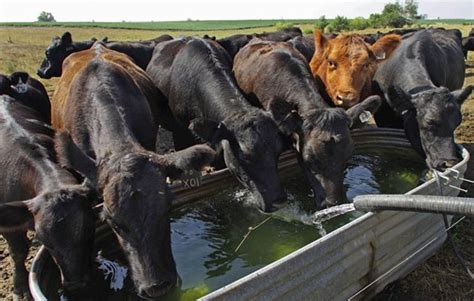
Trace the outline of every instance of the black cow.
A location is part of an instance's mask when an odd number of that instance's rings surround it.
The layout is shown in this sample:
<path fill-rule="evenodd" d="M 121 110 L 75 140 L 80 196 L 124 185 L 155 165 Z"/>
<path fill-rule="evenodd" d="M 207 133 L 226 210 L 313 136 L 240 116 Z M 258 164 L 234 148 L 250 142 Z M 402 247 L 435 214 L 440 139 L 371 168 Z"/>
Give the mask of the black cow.
<path fill-rule="evenodd" d="M 157 131 L 157 113 L 159 96 L 156 88 L 143 70 L 136 66 L 129 57 L 121 53 L 108 49 L 101 44 L 97 44 L 91 49 L 70 55 L 64 63 L 64 71 L 52 100 L 53 108 L 52 123 L 59 131 L 56 142 L 61 163 L 80 172 L 96 184 L 103 197 L 103 209 L 102 216 L 113 229 L 126 254 L 139 295 L 145 298 L 157 298 L 176 284 L 177 277 L 175 265 L 171 251 L 169 212 L 172 197 L 166 182 L 166 177 L 178 178 L 185 172 L 210 164 L 214 159 L 215 151 L 204 145 L 200 145 L 168 155 L 161 155 L 154 153 Z"/>
<path fill-rule="evenodd" d="M 279 31 L 266 33 L 242 34 L 238 34 L 223 38 L 216 41 L 228 52 L 232 59 L 238 51 L 255 37 L 259 38 L 263 40 L 274 41 L 287 41 L 293 38 L 298 36 L 302 36 L 301 30 L 297 27 L 291 27 Z"/>
<path fill-rule="evenodd" d="M 8 76 L 0 74 L 0 94 L 8 95 L 23 103 L 25 105 L 37 111 L 44 119 L 47 124 L 51 124 L 51 104 L 47 93 L 43 85 L 37 80 L 31 77 L 25 72 L 15 72 Z"/>
<path fill-rule="evenodd" d="M 271 112 L 282 133 L 291 140 L 298 154 L 298 159 L 312 190 L 318 208 L 337 204 L 346 200 L 343 186 L 344 172 L 347 162 L 352 153 L 353 145 L 349 130 L 350 126 L 364 110 L 375 111 L 381 103 L 378 96 L 367 99 L 346 111 L 340 108 L 329 108 L 319 93 L 308 64 L 304 57 L 287 42 L 273 42 L 254 39 L 239 51 L 235 57 L 233 70 L 237 81 L 242 90 L 258 105 Z"/>
<path fill-rule="evenodd" d="M 42 78 L 49 79 L 49 78 L 62 76 L 62 65 L 67 56 L 73 53 L 91 48 L 92 46 L 97 40 L 94 38 L 89 41 L 77 42 L 73 42 L 71 34 L 69 32 L 65 32 L 61 37 L 54 37 L 45 52 L 45 57 L 37 73 Z M 101 41 L 109 48 L 124 53 L 131 57 L 138 66 L 144 70 L 146 67 L 151 57 L 154 48 L 158 43 L 173 39 L 170 35 L 165 34 L 153 39 L 141 41 L 122 42 L 116 41 L 108 41 L 106 37 Z"/>
<path fill-rule="evenodd" d="M 189 37 L 163 43 L 157 46 L 147 71 L 157 87 L 167 96 L 172 113 L 178 121 L 174 128 L 168 128 L 173 131 L 177 150 L 195 143 L 187 127 L 206 141 L 222 149 L 227 166 L 243 185 L 251 191 L 259 206 L 265 212 L 273 211 L 287 200 L 277 173 L 277 162 L 282 149 L 282 139 L 270 114 L 250 105 L 240 91 L 232 75 L 230 58 L 225 50 L 217 42 L 207 39 Z"/>
<path fill-rule="evenodd" d="M 452 166 L 459 161 L 456 150 L 453 133 L 455 129 L 461 122 L 460 106 L 472 91 L 472 85 L 460 90 L 464 81 L 465 68 L 460 39 L 455 32 L 436 29 L 427 29 L 415 33 L 408 37 L 404 38 L 401 45 L 389 59 L 378 68 L 374 79 L 379 86 L 386 99 L 375 116 L 376 123 L 382 127 L 389 127 L 404 128 L 407 136 L 412 145 L 419 154 L 425 157 L 428 167 L 441 170 Z"/>
<path fill-rule="evenodd" d="M 26 237 L 27 228 L 36 231 L 35 237 L 45 246 L 60 268 L 62 283 L 66 294 L 82 295 L 89 282 L 93 259 L 93 243 L 95 224 L 92 207 L 97 198 L 96 194 L 86 182 L 80 185 L 74 175 L 56 165 L 54 146 L 54 132 L 46 123 L 42 115 L 26 105 L 24 100 L 20 101 L 3 94 L 0 98 L 0 232 L 7 241 L 14 266 L 14 294 L 19 295 L 28 295 L 28 276 L 24 262 L 28 256 L 29 243 Z"/>
<path fill-rule="evenodd" d="M 467 59 L 468 51 L 474 51 L 474 36 L 469 36 L 462 39 L 462 45 L 464 57 Z"/>
<path fill-rule="evenodd" d="M 308 35 L 304 36 L 297 36 L 287 41 L 304 56 L 308 63 L 310 62 L 313 56 L 315 51 L 314 36 L 312 35 Z"/>

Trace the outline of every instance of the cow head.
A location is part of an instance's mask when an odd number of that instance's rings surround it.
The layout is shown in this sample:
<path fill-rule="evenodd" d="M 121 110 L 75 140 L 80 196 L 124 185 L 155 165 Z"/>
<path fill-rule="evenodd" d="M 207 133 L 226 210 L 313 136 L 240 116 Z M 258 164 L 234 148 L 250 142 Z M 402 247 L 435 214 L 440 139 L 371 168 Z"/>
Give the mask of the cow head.
<path fill-rule="evenodd" d="M 30 78 L 28 73 L 24 72 L 13 72 L 10 76 L 0 75 L 0 94 L 8 95 L 16 99 L 16 100 L 40 113 L 44 121 L 50 124 L 51 106 L 49 98 L 40 82 Z M 35 81 L 36 86 L 31 85 L 32 81 Z"/>
<path fill-rule="evenodd" d="M 150 152 L 143 151 L 130 153 L 118 158 L 111 158 L 99 164 L 99 187 L 103 187 L 103 196 L 104 202 L 103 217 L 114 231 L 127 257 L 132 272 L 132 276 L 140 296 L 147 299 L 157 298 L 165 293 L 176 284 L 177 278 L 176 268 L 171 249 L 170 226 L 169 213 L 172 197 L 166 182 L 166 176 L 177 178 L 190 169 L 200 170 L 204 165 L 208 165 L 214 160 L 215 152 L 209 147 L 202 145 L 197 145 L 179 152 L 163 156 Z"/>
<path fill-rule="evenodd" d="M 0 205 L 0 232 L 11 232 L 25 229 L 33 222 L 36 233 L 35 237 L 45 246 L 60 269 L 63 288 L 66 294 L 70 293 L 75 294 L 79 292 L 83 292 L 89 282 L 89 275 L 92 267 L 95 221 L 92 206 L 98 196 L 86 181 L 83 185 L 72 185 L 56 190 L 45 192 L 30 200 L 8 203 Z"/>
<path fill-rule="evenodd" d="M 304 113 L 301 117 L 303 121 L 301 133 L 295 136 L 297 141 L 296 148 L 301 155 L 304 163 L 309 169 L 317 181 L 311 181 L 317 207 L 322 208 L 344 202 L 346 198 L 343 186 L 344 173 L 348 160 L 352 154 L 353 144 L 350 134 L 350 126 L 358 120 L 360 115 L 365 111 L 369 111 L 373 113 L 377 110 L 381 102 L 380 97 L 376 96 L 372 96 L 363 101 L 346 111 L 340 108 L 336 108 L 314 109 Z"/>
<path fill-rule="evenodd" d="M 47 48 L 45 52 L 45 57 L 40 67 L 37 72 L 38 76 L 42 78 L 48 79 L 53 77 L 57 77 L 61 76 L 62 72 L 62 64 L 65 59 L 69 55 L 74 52 L 74 48 L 71 35 L 69 32 L 65 32 L 61 37 L 53 37 L 51 44 Z"/>
<path fill-rule="evenodd" d="M 234 115 L 220 123 L 203 119 L 193 120 L 190 126 L 191 130 L 203 139 L 222 148 L 225 162 L 231 172 L 252 194 L 260 209 L 265 212 L 273 212 L 286 202 L 286 195 L 283 190 L 278 174 L 277 164 L 279 156 L 282 151 L 283 143 L 277 127 L 270 114 L 256 109 L 252 111 Z"/>
<path fill-rule="evenodd" d="M 377 68 L 377 63 L 388 58 L 400 43 L 400 36 L 396 35 L 387 35 L 379 39 L 372 45 L 367 44 L 360 35 L 340 35 L 333 39 L 328 39 L 319 31 L 315 31 L 315 53 L 310 63 L 311 71 L 315 77 L 319 77 L 324 84 L 328 95 L 336 106 L 340 106 L 346 108 L 353 106 L 366 97 L 370 95 L 371 91 L 372 80 Z"/>
<path fill-rule="evenodd" d="M 453 166 L 459 161 L 454 140 L 454 131 L 461 122 L 462 116 L 460 107 L 470 94 L 473 88 L 472 86 L 467 86 L 469 87 L 451 92 L 446 88 L 442 87 L 438 88 L 432 88 L 412 95 L 397 87 L 390 87 L 388 91 L 388 101 L 391 107 L 403 118 L 405 133 L 417 152 L 424 157 L 426 157 L 426 162 L 429 167 L 439 170 L 443 170 Z"/>

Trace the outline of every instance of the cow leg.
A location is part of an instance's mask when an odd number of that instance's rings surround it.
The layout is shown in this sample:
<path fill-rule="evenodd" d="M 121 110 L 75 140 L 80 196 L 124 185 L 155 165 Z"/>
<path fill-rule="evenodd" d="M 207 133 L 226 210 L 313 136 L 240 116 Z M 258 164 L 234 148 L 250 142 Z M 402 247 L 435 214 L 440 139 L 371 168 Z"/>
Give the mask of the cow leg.
<path fill-rule="evenodd" d="M 25 266 L 25 261 L 27 257 L 29 248 L 29 241 L 26 236 L 26 231 L 22 232 L 8 233 L 2 234 L 6 240 L 9 248 L 10 255 L 13 261 L 14 265 L 14 273 L 13 277 L 14 285 L 14 294 L 18 297 L 27 297 L 27 299 L 29 295 L 28 282 L 28 273 Z"/>

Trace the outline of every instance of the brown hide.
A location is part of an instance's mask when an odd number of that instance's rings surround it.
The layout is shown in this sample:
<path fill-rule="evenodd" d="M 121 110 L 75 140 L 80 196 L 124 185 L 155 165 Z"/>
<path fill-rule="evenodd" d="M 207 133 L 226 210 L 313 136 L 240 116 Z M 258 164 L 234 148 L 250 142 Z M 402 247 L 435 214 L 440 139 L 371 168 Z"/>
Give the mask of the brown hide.
<path fill-rule="evenodd" d="M 372 79 L 377 69 L 378 62 L 388 59 L 401 42 L 400 36 L 395 34 L 386 35 L 372 45 L 367 44 L 360 35 L 356 34 L 344 35 L 342 34 L 333 39 L 328 39 L 319 31 L 315 31 L 315 53 L 309 65 L 314 76 L 318 78 L 324 83 L 327 93 L 335 105 L 347 108 L 352 107 L 360 101 L 371 95 Z"/>

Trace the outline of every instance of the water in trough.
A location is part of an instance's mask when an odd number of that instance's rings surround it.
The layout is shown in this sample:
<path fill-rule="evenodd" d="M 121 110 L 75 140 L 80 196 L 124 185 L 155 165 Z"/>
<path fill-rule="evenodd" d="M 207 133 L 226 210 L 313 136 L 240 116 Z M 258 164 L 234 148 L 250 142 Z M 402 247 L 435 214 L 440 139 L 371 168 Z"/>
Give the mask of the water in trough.
<path fill-rule="evenodd" d="M 349 203 L 321 214 L 315 213 L 309 190 L 301 173 L 297 170 L 283 181 L 290 200 L 288 206 L 270 215 L 261 213 L 251 206 L 252 200 L 248 194 L 237 186 L 225 188 L 220 192 L 197 202 L 174 211 L 171 218 L 172 240 L 172 248 L 180 280 L 177 287 L 161 300 L 194 300 L 285 256 L 362 215 L 363 213 L 355 211 Z M 349 200 L 360 194 L 385 193 L 404 193 L 420 184 L 422 176 L 426 170 L 421 160 L 387 152 L 378 151 L 354 155 L 346 169 L 344 182 Z M 102 263 L 102 271 L 98 271 L 98 279 L 97 300 L 142 300 L 133 293 L 134 289 L 131 281 L 127 276 L 122 289 L 117 289 L 117 282 L 124 280 L 116 273 L 129 274 L 119 266 L 110 266 L 110 262 Z M 105 244 L 109 247 L 101 251 L 101 258 L 115 260 L 124 265 L 123 257 L 113 239 Z M 111 284 L 116 289 L 110 289 Z M 104 281 L 104 274 L 108 275 Z M 115 282 L 111 283 L 113 277 Z"/>

